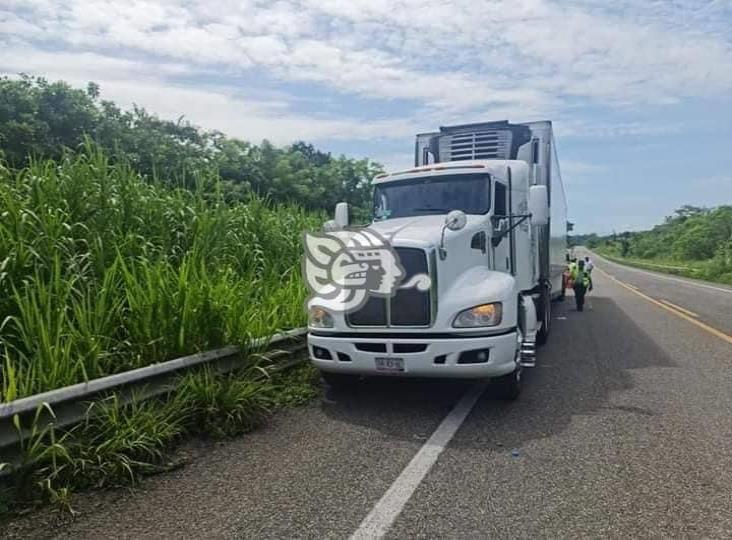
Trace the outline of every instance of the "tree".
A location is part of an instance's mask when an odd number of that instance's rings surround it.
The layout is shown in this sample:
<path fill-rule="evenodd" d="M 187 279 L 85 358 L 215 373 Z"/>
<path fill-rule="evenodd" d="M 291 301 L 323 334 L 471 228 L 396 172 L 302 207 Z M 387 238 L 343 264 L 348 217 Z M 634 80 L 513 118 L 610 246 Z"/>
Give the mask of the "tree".
<path fill-rule="evenodd" d="M 266 140 L 256 145 L 213 131 L 205 131 L 193 125 L 182 116 L 175 121 L 161 119 L 138 106 L 124 111 L 111 101 L 100 100 L 101 92 L 99 85 L 93 82 L 88 83 L 85 90 L 75 89 L 62 82 L 50 83 L 43 78 L 22 76 L 16 79 L 0 77 L 0 153 L 13 167 L 21 167 L 31 156 L 56 158 L 66 151 L 77 151 L 89 137 L 115 160 L 122 160 L 145 176 L 188 188 L 197 188 L 219 175 L 221 183 L 217 186 L 228 200 L 241 200 L 253 192 L 276 201 L 291 201 L 313 209 L 326 209 L 330 212 L 337 202 L 344 200 L 352 204 L 357 213 L 366 214 L 370 206 L 370 183 L 373 176 L 382 170 L 381 166 L 367 160 L 354 160 L 343 156 L 336 158 L 301 140 L 284 149 L 276 147 Z"/>
<path fill-rule="evenodd" d="M 672 225 L 677 222 L 682 222 L 689 218 L 708 212 L 708 209 L 691 205 L 684 205 L 674 211 L 673 215 L 665 217 L 665 225 Z"/>
<path fill-rule="evenodd" d="M 63 82 L 50 83 L 45 79 L 23 75 L 18 79 L 0 78 L 0 143 L 5 157 L 12 166 L 23 166 L 31 156 L 50 157 L 58 157 L 65 148 L 76 148 L 83 143 L 85 135 L 91 135 L 98 120 L 98 111 L 93 98 L 87 92 L 73 88 Z"/>

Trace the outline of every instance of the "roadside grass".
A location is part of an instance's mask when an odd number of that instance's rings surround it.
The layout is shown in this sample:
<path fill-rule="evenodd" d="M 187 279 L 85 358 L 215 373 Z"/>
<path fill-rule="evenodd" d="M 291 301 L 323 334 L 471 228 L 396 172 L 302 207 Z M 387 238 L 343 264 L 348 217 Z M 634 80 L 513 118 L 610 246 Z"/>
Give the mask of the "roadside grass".
<path fill-rule="evenodd" d="M 306 362 L 281 371 L 267 372 L 256 360 L 246 367 L 226 374 L 217 373 L 209 367 L 204 367 L 182 376 L 174 389 L 166 396 L 145 400 L 133 398 L 130 403 L 122 403 L 118 396 L 110 395 L 89 405 L 83 422 L 63 432 L 41 423 L 42 413 L 52 412 L 48 406 L 39 408 L 21 445 L 21 460 L 0 483 L 0 520 L 8 519 L 20 510 L 49 504 L 61 511 L 73 513 L 73 494 L 85 490 L 135 486 L 146 476 L 179 467 L 174 459 L 176 446 L 186 437 L 201 436 L 217 439 L 228 438 L 249 432 L 263 425 L 274 410 L 303 405 L 319 394 L 317 371 Z M 16 423 L 17 430 L 24 427 Z"/>
<path fill-rule="evenodd" d="M 302 405 L 310 401 L 319 395 L 320 389 L 320 373 L 309 362 L 305 362 L 290 369 L 274 373 L 271 379 L 271 396 L 275 407 L 280 408 L 293 407 Z"/>
<path fill-rule="evenodd" d="M 246 346 L 250 340 L 304 324 L 304 302 L 306 291 L 300 275 L 301 231 L 316 229 L 324 217 L 293 205 L 272 204 L 253 196 L 245 202 L 226 202 L 220 194 L 218 176 L 200 171 L 194 179 L 199 190 L 181 189 L 139 176 L 123 163 L 111 163 L 103 153 L 90 145 L 82 155 L 69 155 L 59 161 L 34 162 L 22 171 L 12 171 L 0 164 L 0 368 L 0 403 L 192 353 L 228 345 Z"/>
<path fill-rule="evenodd" d="M 227 437 L 245 433 L 262 425 L 274 410 L 306 402 L 317 394 L 316 379 L 309 365 L 268 372 L 251 340 L 303 325 L 306 290 L 300 274 L 301 233 L 318 228 L 324 216 L 293 205 L 274 204 L 253 196 L 242 202 L 225 201 L 217 174 L 200 170 L 193 179 L 196 189 L 177 189 L 173 183 L 142 178 L 124 163 L 113 163 L 92 144 L 82 154 L 70 154 L 57 161 L 35 161 L 19 172 L 0 166 L 0 403 L 198 352 L 236 344 L 249 360 L 246 367 L 225 375 L 203 367 L 185 374 L 168 396 L 125 402 L 113 394 L 90 404 L 84 421 L 68 430 L 52 429 L 45 420 L 53 412 L 42 408 L 27 426 L 21 450 L 21 460 L 0 483 L 0 514 L 43 503 L 70 511 L 74 491 L 135 485 L 142 477 L 176 466 L 170 459 L 177 444 L 186 436 Z"/>
<path fill-rule="evenodd" d="M 263 424 L 267 416 L 273 409 L 270 386 L 265 373 L 255 373 L 260 369 L 256 365 L 244 373 L 220 375 L 205 367 L 198 372 L 189 374 L 182 379 L 176 397 L 182 410 L 188 411 L 187 426 L 189 431 L 216 437 L 228 437 L 247 432 Z"/>
<path fill-rule="evenodd" d="M 595 251 L 600 255 L 614 262 L 647 270 L 670 274 L 724 284 L 732 284 L 732 273 L 727 265 L 716 259 L 712 259 L 704 261 L 684 261 L 661 259 L 643 259 L 619 256 L 606 250 L 596 248 Z"/>

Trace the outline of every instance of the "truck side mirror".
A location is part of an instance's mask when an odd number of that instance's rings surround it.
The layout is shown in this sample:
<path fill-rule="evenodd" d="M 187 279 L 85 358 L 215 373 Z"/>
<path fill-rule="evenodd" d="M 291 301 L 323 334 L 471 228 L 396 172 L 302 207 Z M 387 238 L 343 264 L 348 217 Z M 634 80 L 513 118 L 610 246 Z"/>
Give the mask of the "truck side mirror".
<path fill-rule="evenodd" d="M 458 231 L 465 227 L 467 220 L 466 214 L 460 210 L 452 210 L 446 215 L 445 220 L 445 227 L 453 231 Z"/>
<path fill-rule="evenodd" d="M 335 220 L 327 220 L 323 225 L 323 231 L 326 232 L 333 232 L 339 230 L 339 228 Z"/>
<path fill-rule="evenodd" d="M 335 218 L 334 220 L 339 228 L 346 228 L 349 224 L 349 210 L 348 203 L 344 202 L 341 202 L 336 205 L 335 212 Z"/>
<path fill-rule="evenodd" d="M 451 210 L 445 217 L 444 225 L 442 229 L 440 245 L 438 251 L 441 260 L 445 259 L 447 255 L 447 252 L 444 246 L 445 232 L 448 229 L 452 231 L 458 231 L 464 228 L 467 223 L 467 216 L 462 210 Z"/>
<path fill-rule="evenodd" d="M 542 185 L 534 185 L 530 187 L 529 193 L 528 208 L 531 218 L 532 225 L 539 226 L 544 226 L 548 224 L 549 220 L 549 212 L 548 191 L 546 186 Z"/>
<path fill-rule="evenodd" d="M 499 236 L 508 231 L 509 227 L 509 222 L 508 218 L 502 217 L 493 217 L 492 224 L 493 234 Z"/>
<path fill-rule="evenodd" d="M 508 218 L 500 217 L 494 217 L 492 220 L 492 230 L 491 243 L 494 248 L 498 246 L 509 230 L 509 222 Z"/>

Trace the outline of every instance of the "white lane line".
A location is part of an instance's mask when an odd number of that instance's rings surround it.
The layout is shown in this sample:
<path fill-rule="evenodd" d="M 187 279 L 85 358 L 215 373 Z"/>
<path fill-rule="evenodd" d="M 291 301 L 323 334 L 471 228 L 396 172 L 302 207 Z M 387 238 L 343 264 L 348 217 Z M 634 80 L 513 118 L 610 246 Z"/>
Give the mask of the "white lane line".
<path fill-rule="evenodd" d="M 351 540 L 382 538 L 397 518 L 412 495 L 464 421 L 486 388 L 488 382 L 481 382 L 474 385 L 460 400 L 443 420 L 435 431 L 420 449 L 352 535 Z"/>
<path fill-rule="evenodd" d="M 620 264 L 606 259 L 599 255 L 593 253 L 593 255 L 607 263 L 621 267 L 623 269 L 648 275 L 660 279 L 677 282 L 691 286 L 709 289 L 724 292 L 732 295 L 732 289 L 714 286 L 695 282 L 683 279 L 660 275 L 657 273 L 647 271 L 633 267 Z"/>

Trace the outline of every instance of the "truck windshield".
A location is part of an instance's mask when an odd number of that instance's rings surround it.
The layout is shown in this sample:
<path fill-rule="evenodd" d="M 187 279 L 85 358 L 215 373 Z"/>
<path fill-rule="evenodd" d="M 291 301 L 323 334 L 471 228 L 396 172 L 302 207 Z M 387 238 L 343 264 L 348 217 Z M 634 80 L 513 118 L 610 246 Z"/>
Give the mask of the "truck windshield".
<path fill-rule="evenodd" d="M 486 214 L 490 208 L 490 178 L 488 174 L 462 174 L 410 179 L 377 185 L 374 192 L 374 220 L 382 220 L 432 214 L 444 214 L 452 210 L 461 210 L 467 214 Z"/>

